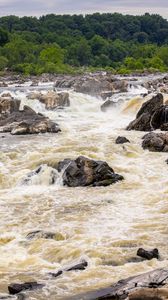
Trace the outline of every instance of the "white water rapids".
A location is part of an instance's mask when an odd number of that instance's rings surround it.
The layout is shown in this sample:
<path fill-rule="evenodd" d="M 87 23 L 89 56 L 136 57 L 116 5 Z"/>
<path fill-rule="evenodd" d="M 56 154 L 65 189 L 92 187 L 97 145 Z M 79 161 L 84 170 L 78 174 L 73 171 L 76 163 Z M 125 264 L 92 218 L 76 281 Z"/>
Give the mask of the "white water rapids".
<path fill-rule="evenodd" d="M 137 95 L 145 91 L 140 88 L 132 87 L 128 93 L 114 95 L 114 101 L 121 99 L 125 101 L 105 113 L 100 110 L 102 100 L 70 91 L 71 106 L 63 110 L 55 111 L 46 111 L 44 107 L 38 100 L 27 100 L 25 92 L 18 91 L 12 92 L 14 96 L 22 100 L 22 105 L 27 104 L 38 112 L 42 112 L 60 125 L 62 132 L 55 134 L 43 134 L 28 136 L 12 136 L 7 133 L 3 139 L 0 135 L 0 279 L 0 296 L 7 293 L 7 286 L 12 282 L 37 281 L 46 285 L 43 289 L 27 292 L 28 299 L 41 299 L 62 300 L 80 293 L 107 286 L 121 279 L 157 268 L 168 266 L 168 228 L 167 224 L 168 202 L 168 167 L 165 161 L 168 157 L 166 153 L 154 153 L 143 150 L 141 146 L 143 132 L 126 131 L 125 128 L 135 115 L 143 100 Z M 98 160 L 105 160 L 118 173 L 124 176 L 125 180 L 107 187 L 88 187 L 72 188 L 64 187 L 60 176 L 54 185 L 50 185 L 49 172 L 59 161 L 65 158 L 77 158 L 80 154 Z M 53 279 L 47 273 L 55 272 L 71 261 L 85 258 L 89 264 L 85 271 L 76 271 L 66 272 L 58 278 Z M 138 247 L 147 249 L 158 248 L 161 255 L 159 260 L 154 259 L 150 261 L 134 261 Z M 53 239 L 40 238 L 27 240 L 25 235 L 35 230 L 42 230 L 57 233 L 57 238 Z M 24 177 L 42 163 L 44 167 L 44 172 L 28 185 L 21 184 Z M 118 135 L 124 135 L 130 140 L 130 144 L 118 145 L 114 143 Z"/>

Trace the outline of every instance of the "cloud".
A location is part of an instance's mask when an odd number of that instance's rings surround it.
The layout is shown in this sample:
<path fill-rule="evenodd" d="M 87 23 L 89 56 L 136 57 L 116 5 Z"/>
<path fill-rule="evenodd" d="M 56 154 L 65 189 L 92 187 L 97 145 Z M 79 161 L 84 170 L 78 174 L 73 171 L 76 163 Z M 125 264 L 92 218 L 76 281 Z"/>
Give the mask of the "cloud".
<path fill-rule="evenodd" d="M 146 12 L 153 13 L 157 13 L 162 15 L 168 18 L 168 0 L 160 0 L 158 4 L 158 0 L 111 0 L 64 0 L 4 0 L 0 0 L 0 15 L 10 15 L 10 14 L 22 16 L 23 15 L 34 15 L 38 16 L 43 15 L 48 13 L 63 14 L 67 13 L 71 14 L 76 13 L 81 13 L 83 14 L 97 12 L 117 12 L 133 14 L 141 14 Z"/>

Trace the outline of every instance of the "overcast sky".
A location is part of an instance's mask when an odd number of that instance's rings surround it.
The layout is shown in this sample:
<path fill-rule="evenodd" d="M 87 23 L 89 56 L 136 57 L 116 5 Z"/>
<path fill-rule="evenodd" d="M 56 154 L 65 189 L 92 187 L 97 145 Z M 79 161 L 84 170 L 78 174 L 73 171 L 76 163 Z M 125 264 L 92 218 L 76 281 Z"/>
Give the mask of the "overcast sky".
<path fill-rule="evenodd" d="M 0 16 L 9 15 L 11 14 L 20 16 L 27 15 L 37 16 L 44 15 L 49 13 L 62 14 L 72 14 L 74 13 L 79 14 L 83 14 L 97 12 L 119 12 L 129 14 L 142 14 L 146 12 L 153 13 L 157 13 L 163 16 L 168 19 L 168 0 L 0 0 Z"/>

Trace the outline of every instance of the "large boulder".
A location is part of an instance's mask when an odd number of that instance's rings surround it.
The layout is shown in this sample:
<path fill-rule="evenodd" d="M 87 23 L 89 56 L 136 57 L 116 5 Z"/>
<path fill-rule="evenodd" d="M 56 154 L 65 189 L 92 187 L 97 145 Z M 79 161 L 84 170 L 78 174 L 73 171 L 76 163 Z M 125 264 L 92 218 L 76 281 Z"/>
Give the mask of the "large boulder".
<path fill-rule="evenodd" d="M 163 95 L 160 93 L 153 97 L 149 100 L 142 104 L 142 105 L 136 116 L 136 119 L 134 120 L 128 125 L 127 130 L 133 130 L 146 131 L 150 131 L 154 129 L 159 128 L 160 124 L 159 126 L 160 119 L 158 122 L 158 125 L 156 121 L 158 119 L 155 117 L 152 123 L 151 121 L 152 119 L 154 114 L 159 110 L 159 112 L 162 106 L 163 108 Z"/>
<path fill-rule="evenodd" d="M 151 118 L 151 125 L 153 129 L 156 129 L 167 130 L 168 124 L 168 105 L 162 105 L 161 107 L 156 110 L 153 114 Z"/>
<path fill-rule="evenodd" d="M 113 77 L 110 75 L 104 75 L 100 74 L 102 75 L 96 75 L 84 76 L 78 79 L 74 85 L 74 90 L 81 93 L 88 94 L 94 96 L 99 96 L 103 98 L 103 100 L 105 95 L 112 95 L 113 93 L 122 92 L 127 92 L 128 84 L 129 83 L 125 80 L 117 79 Z"/>
<path fill-rule="evenodd" d="M 43 94 L 39 92 L 34 92 L 28 95 L 27 97 L 32 100 L 36 99 L 40 101 L 41 103 L 45 104 L 45 108 L 48 109 L 54 109 L 66 107 L 70 106 L 69 94 L 67 92 L 63 92 L 57 93 L 54 91 L 48 91 L 47 94 Z"/>
<path fill-rule="evenodd" d="M 102 161 L 97 161 L 87 158 L 83 156 L 79 156 L 76 160 L 65 159 L 65 160 L 58 163 L 58 170 L 59 172 L 63 171 L 63 184 L 69 186 L 69 187 L 86 186 L 106 186 L 116 182 L 124 179 L 123 176 L 116 174 L 113 170 L 106 162 Z"/>
<path fill-rule="evenodd" d="M 0 120 L 0 132 L 12 132 L 10 133 L 14 135 L 25 134 L 35 134 L 39 133 L 52 132 L 56 133 L 60 131 L 59 125 L 55 123 L 48 118 L 41 114 L 35 112 L 34 110 L 27 106 L 24 106 L 23 110 L 19 111 L 14 111 L 5 118 Z"/>
<path fill-rule="evenodd" d="M 156 133 L 152 132 L 147 134 L 143 137 L 143 141 L 142 144 L 143 149 L 148 149 L 149 151 L 158 152 L 168 152 L 168 133 Z"/>
<path fill-rule="evenodd" d="M 21 101 L 16 99 L 12 99 L 12 97 L 4 97 L 3 94 L 0 98 L 0 116 L 2 116 L 2 117 L 12 113 L 15 112 L 19 111 L 20 103 Z"/>

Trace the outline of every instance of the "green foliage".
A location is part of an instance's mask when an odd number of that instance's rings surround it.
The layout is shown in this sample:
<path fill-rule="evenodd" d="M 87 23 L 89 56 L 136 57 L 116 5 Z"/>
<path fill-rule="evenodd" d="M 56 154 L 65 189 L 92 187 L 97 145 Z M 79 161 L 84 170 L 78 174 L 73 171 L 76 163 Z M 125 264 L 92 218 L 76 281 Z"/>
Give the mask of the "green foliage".
<path fill-rule="evenodd" d="M 7 31 L 1 28 L 0 29 L 0 46 L 4 46 L 9 40 L 9 36 Z"/>
<path fill-rule="evenodd" d="M 8 59 L 6 57 L 2 56 L 0 56 L 0 71 L 2 71 L 7 67 L 8 63 Z"/>
<path fill-rule="evenodd" d="M 0 70 L 8 69 L 26 74 L 40 74 L 44 72 L 55 73 L 68 73 L 83 72 L 86 70 L 108 70 L 115 73 L 128 74 L 135 71 L 142 72 L 143 70 L 164 71 L 168 70 L 168 21 L 157 15 L 146 14 L 142 16 L 123 15 L 118 13 L 111 14 L 107 13 L 102 14 L 98 13 L 90 15 L 58 15 L 50 14 L 39 18 L 33 17 L 23 17 L 9 16 L 0 18 Z"/>

